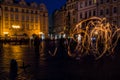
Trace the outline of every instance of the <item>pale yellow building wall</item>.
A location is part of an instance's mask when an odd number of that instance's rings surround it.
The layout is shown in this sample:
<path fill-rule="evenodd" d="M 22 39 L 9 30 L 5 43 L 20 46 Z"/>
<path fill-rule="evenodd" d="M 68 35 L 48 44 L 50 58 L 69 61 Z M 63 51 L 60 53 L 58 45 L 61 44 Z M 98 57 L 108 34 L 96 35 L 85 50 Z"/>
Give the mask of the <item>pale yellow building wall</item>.
<path fill-rule="evenodd" d="M 11 36 L 15 34 L 19 35 L 23 35 L 24 33 L 28 35 L 29 37 L 33 35 L 31 34 L 38 34 L 38 36 L 40 32 L 42 32 L 46 34 L 47 36 L 48 32 L 48 13 L 46 9 L 46 11 L 42 11 L 38 8 L 39 9 L 31 8 L 30 6 L 28 7 L 24 7 L 15 5 L 1 4 L 2 12 L 3 13 L 1 17 L 1 23 L 0 25 L 3 27 L 0 27 L 0 35 L 5 36 L 5 33 L 8 33 L 8 36 Z M 15 25 L 20 26 L 20 28 L 16 29 L 11 26 Z M 9 10 L 13 7 L 14 11 Z M 9 8 L 8 9 L 8 10 L 5 10 L 5 7 Z M 18 11 L 19 12 L 15 11 L 15 10 L 17 7 Z M 45 16 L 42 14 L 45 14 L 46 12 L 46 17 L 42 17 Z M 33 13 L 32 15 L 31 13 L 31 9 L 33 12 Z M 24 12 L 22 12 L 22 9 L 24 9 Z M 29 10 L 29 12 L 25 12 L 28 10 Z M 37 11 L 37 14 L 35 13 L 34 12 Z M 15 18 L 18 17 L 18 19 Z"/>

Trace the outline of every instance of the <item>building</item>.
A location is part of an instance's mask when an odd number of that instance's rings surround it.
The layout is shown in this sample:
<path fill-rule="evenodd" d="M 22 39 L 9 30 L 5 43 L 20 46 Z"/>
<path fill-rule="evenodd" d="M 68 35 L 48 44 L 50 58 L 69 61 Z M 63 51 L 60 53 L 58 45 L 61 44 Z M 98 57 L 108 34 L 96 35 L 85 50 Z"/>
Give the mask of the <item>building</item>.
<path fill-rule="evenodd" d="M 63 27 L 58 25 L 59 23 L 60 25 L 64 22 L 62 22 L 63 16 L 62 18 L 60 13 L 64 12 L 62 10 L 58 10 L 54 15 L 56 16 L 53 16 L 58 18 L 55 18 L 54 22 L 55 26 L 54 30 L 57 32 L 57 30 L 59 30 L 58 32 L 62 32 L 64 30 L 64 32 L 69 34 L 69 31 L 72 30 L 73 30 L 73 29 L 76 25 L 77 24 L 81 21 L 87 19 L 91 17 L 95 17 L 94 16 L 102 18 L 106 18 L 107 21 L 111 23 L 109 24 L 115 25 L 119 27 L 120 27 L 120 8 L 119 10 L 120 6 L 120 0 L 67 0 L 65 6 L 64 21 L 65 19 L 66 24 L 64 29 L 63 28 Z M 57 16 L 58 15 L 60 16 Z"/>
<path fill-rule="evenodd" d="M 99 4 L 95 7 L 97 7 L 97 11 L 99 12 L 97 12 L 99 17 L 103 17 L 107 18 L 108 21 L 112 24 L 118 26 L 120 26 L 120 8 L 119 10 L 120 6 L 120 0 L 98 0 L 97 4 Z"/>
<path fill-rule="evenodd" d="M 5 1 L 1 1 L 0 6 L 0 35 L 5 37 L 18 36 L 24 35 L 30 37 L 34 34 L 41 35 L 39 34 L 43 34 L 47 35 L 48 33 L 48 12 L 45 5 L 42 3 L 39 5 L 34 2 L 28 3 L 24 0 L 3 0 Z"/>
<path fill-rule="evenodd" d="M 63 6 L 62 7 L 60 10 L 56 10 L 54 14 L 53 13 L 54 19 L 53 21 L 54 25 L 54 32 L 56 33 L 67 34 L 65 35 L 69 34 L 70 30 L 71 29 L 76 25 L 77 21 L 77 17 L 76 13 L 77 15 L 76 9 L 77 11 L 77 0 L 67 0 L 66 4 Z"/>
<path fill-rule="evenodd" d="M 77 5 L 78 9 L 77 11 L 78 15 L 77 13 L 78 17 L 77 23 L 78 21 L 78 23 L 82 20 L 89 18 L 93 16 L 97 16 L 97 11 L 96 7 L 97 3 L 96 5 L 96 0 L 79 0 L 78 3 L 78 7 Z"/>
<path fill-rule="evenodd" d="M 71 29 L 73 29 L 77 23 L 78 18 L 77 14 L 78 10 L 78 0 L 67 0 L 66 5 L 66 16 L 67 14 L 66 21 L 66 28 L 68 32 L 66 33 L 69 33 Z"/>
<path fill-rule="evenodd" d="M 56 34 L 59 34 L 64 33 L 64 30 L 66 26 L 66 10 L 64 5 L 61 9 L 55 11 L 53 15 L 53 20 L 54 24 L 53 22 L 54 31 L 52 31 Z"/>

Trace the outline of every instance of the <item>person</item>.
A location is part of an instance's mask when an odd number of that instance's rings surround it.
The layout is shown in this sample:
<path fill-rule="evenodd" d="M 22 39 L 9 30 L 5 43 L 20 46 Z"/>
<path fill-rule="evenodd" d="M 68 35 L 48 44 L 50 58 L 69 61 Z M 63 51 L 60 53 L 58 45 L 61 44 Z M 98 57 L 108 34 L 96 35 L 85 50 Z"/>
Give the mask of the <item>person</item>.
<path fill-rule="evenodd" d="M 58 52 L 56 56 L 57 58 L 61 59 L 65 60 L 63 59 L 68 59 L 69 57 L 67 53 L 67 51 L 65 47 L 65 43 L 64 45 L 65 40 L 66 39 L 62 38 L 59 40 L 58 51 Z"/>
<path fill-rule="evenodd" d="M 35 54 L 38 55 L 39 55 L 40 42 L 39 36 L 36 36 L 34 40 L 34 44 Z"/>
<path fill-rule="evenodd" d="M 18 65 L 15 59 L 12 59 L 10 63 L 10 80 L 16 80 L 18 69 Z"/>

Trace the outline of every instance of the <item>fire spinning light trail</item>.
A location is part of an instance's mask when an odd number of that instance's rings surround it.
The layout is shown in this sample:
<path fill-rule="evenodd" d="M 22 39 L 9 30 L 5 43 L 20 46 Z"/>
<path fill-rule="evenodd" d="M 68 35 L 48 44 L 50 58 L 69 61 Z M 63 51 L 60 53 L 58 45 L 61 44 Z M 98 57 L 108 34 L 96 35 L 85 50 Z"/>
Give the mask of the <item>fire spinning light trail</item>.
<path fill-rule="evenodd" d="M 72 31 L 71 29 L 70 36 L 70 40 L 66 39 L 67 45 L 66 49 L 68 50 L 68 55 L 73 57 L 78 56 L 83 57 L 81 56 L 90 55 L 94 55 L 96 59 L 96 60 L 101 58 L 102 56 L 107 55 L 112 55 L 114 54 L 114 50 L 117 45 L 118 40 L 120 37 L 119 32 L 120 34 L 120 28 L 117 27 L 112 25 L 111 24 L 107 22 L 106 18 L 92 17 L 91 18 L 84 20 L 77 24 L 75 28 Z M 55 48 L 54 53 L 53 51 L 53 55 L 50 50 L 49 53 L 52 54 L 52 56 L 56 56 L 55 55 L 57 51 L 57 48 Z M 71 47 L 71 46 L 73 43 L 77 43 L 77 44 Z M 74 48 L 74 49 L 72 52 L 71 49 Z"/>

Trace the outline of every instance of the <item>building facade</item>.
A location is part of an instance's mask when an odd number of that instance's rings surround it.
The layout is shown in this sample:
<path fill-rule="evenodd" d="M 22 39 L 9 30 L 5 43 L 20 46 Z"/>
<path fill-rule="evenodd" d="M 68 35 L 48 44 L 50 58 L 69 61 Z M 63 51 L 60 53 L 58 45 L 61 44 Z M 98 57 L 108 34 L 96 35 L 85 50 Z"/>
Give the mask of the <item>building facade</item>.
<path fill-rule="evenodd" d="M 91 17 L 95 17 L 94 16 L 102 18 L 106 18 L 109 23 L 110 21 L 110 24 L 120 27 L 120 8 L 119 10 L 120 6 L 120 0 L 67 0 L 65 6 L 66 10 L 65 8 L 64 19 L 66 20 L 66 22 L 65 29 L 67 33 L 67 29 L 71 29 L 72 31 L 72 27 L 73 29 L 76 25 L 76 24 L 85 19 L 87 19 Z M 55 21 L 54 24 L 62 23 L 61 20 L 62 19 L 64 18 L 62 17 L 60 16 L 61 10 L 59 10 L 59 13 L 57 12 L 55 15 L 59 15 L 58 14 L 60 15 L 59 16 L 55 16 L 53 17 L 58 17 L 53 21 Z M 57 25 L 55 26 L 57 27 L 53 29 L 57 32 L 57 29 L 61 27 Z M 61 31 L 58 32 L 61 32 L 64 30 L 62 28 Z M 57 23 L 58 18 L 59 20 Z"/>
<path fill-rule="evenodd" d="M 64 33 L 64 30 L 66 26 L 66 10 L 64 5 L 60 10 L 56 10 L 53 15 L 53 20 L 54 24 L 53 22 L 54 32 L 55 34 L 59 34 Z"/>
<path fill-rule="evenodd" d="M 54 23 L 53 27 L 54 25 L 54 32 L 57 33 L 61 33 L 62 31 L 63 35 L 65 32 L 65 34 L 69 34 L 70 29 L 74 27 L 76 25 L 77 21 L 77 14 L 76 16 L 77 12 L 76 9 L 77 11 L 77 1 L 79 0 L 67 0 L 66 4 L 59 10 L 56 10 L 54 14 L 53 13 L 54 18 L 53 23 Z"/>
<path fill-rule="evenodd" d="M 99 17 L 103 17 L 107 18 L 108 21 L 112 24 L 118 26 L 120 26 L 120 8 L 119 10 L 120 6 L 120 0 L 98 0 L 97 4 L 96 8 L 97 6 L 97 11 L 99 12 L 97 12 Z"/>
<path fill-rule="evenodd" d="M 78 15 L 77 13 L 78 17 L 77 23 L 78 21 L 78 23 L 82 20 L 89 18 L 93 16 L 97 16 L 96 2 L 96 0 L 79 0 L 78 3 L 78 7 L 77 5 L 78 9 L 77 11 Z"/>
<path fill-rule="evenodd" d="M 14 1 L 16 0 L 3 0 L 5 1 L 1 1 L 0 6 L 1 7 L 0 10 L 0 35 L 5 37 L 17 35 L 19 36 L 20 35 L 27 35 L 29 37 L 33 35 L 33 34 L 37 34 L 38 35 L 43 34 L 47 35 L 48 33 L 48 12 L 45 5 L 43 3 L 39 5 L 34 2 L 28 3 L 24 0 Z"/>
<path fill-rule="evenodd" d="M 78 9 L 77 5 L 78 7 L 78 0 L 67 0 L 66 5 L 66 16 L 67 14 L 66 19 L 66 28 L 68 32 L 69 33 L 72 28 L 74 28 L 77 22 L 78 18 L 77 15 Z"/>

